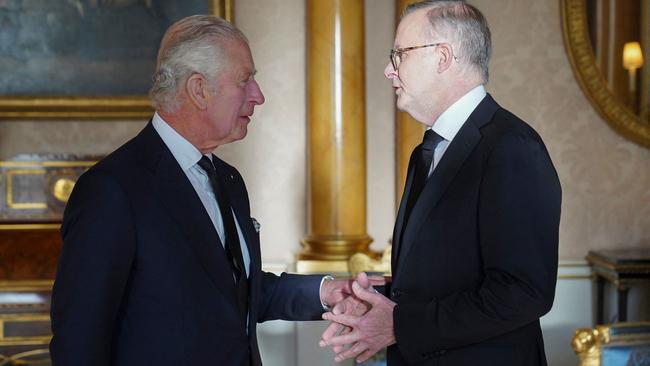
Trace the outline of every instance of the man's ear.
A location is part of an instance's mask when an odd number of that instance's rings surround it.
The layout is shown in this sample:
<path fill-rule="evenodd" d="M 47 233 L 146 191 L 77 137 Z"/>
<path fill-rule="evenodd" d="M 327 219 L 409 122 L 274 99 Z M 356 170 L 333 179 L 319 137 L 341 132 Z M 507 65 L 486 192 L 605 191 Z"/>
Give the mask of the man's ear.
<path fill-rule="evenodd" d="M 450 44 L 443 43 L 438 46 L 438 51 L 441 56 L 438 62 L 438 72 L 441 73 L 447 70 L 451 65 L 454 59 L 453 55 L 453 51 Z"/>
<path fill-rule="evenodd" d="M 208 84 L 207 80 L 202 75 L 198 73 L 194 73 L 186 80 L 185 85 L 185 90 L 187 94 L 189 99 L 196 108 L 200 110 L 204 110 L 207 108 L 209 95 Z"/>

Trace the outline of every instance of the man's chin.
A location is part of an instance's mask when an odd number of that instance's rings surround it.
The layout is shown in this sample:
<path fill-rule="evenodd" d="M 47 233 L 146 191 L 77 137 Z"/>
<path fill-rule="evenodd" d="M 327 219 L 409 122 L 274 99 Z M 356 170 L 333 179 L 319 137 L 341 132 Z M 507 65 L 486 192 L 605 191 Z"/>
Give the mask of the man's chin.
<path fill-rule="evenodd" d="M 399 111 L 408 113 L 408 106 L 404 100 L 400 97 L 398 96 L 396 104 L 396 107 Z"/>

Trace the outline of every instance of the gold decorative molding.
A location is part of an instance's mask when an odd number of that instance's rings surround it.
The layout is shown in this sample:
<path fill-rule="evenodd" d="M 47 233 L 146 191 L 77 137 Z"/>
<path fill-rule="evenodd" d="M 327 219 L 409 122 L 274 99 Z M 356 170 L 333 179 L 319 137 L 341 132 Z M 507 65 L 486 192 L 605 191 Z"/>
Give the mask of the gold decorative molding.
<path fill-rule="evenodd" d="M 75 181 L 67 178 L 59 178 L 53 185 L 52 193 L 55 198 L 61 202 L 67 203 L 75 184 Z"/>
<path fill-rule="evenodd" d="M 35 365 L 39 366 L 41 365 L 50 364 L 49 348 L 41 348 L 15 354 L 11 356 L 7 356 L 0 354 L 0 366 L 7 366 L 12 365 L 16 366 L 21 365 Z M 35 356 L 43 356 L 40 358 L 34 359 Z M 48 343 L 38 343 L 41 344 L 48 344 L 49 340 Z"/>
<path fill-rule="evenodd" d="M 70 160 L 61 160 L 66 156 L 50 155 L 26 155 L 17 157 L 13 160 L 0 161 L 0 187 L 4 198 L 0 202 L 0 220 L 8 224 L 0 224 L 0 230 L 14 230 L 40 228 L 43 223 L 54 223 L 60 221 L 66 203 L 79 176 L 97 162 L 86 160 L 90 157 L 82 157 L 83 160 L 75 161 L 74 156 L 70 156 Z M 23 226 L 29 223 L 36 226 Z M 20 226 L 15 226 L 17 222 L 21 222 Z M 49 226 L 47 228 L 59 228 Z"/>
<path fill-rule="evenodd" d="M 8 208 L 17 210 L 24 209 L 47 209 L 47 202 L 14 202 L 14 179 L 16 176 L 35 175 L 45 175 L 46 171 L 43 169 L 9 169 L 5 172 L 6 176 L 6 182 L 7 186 L 6 191 L 6 202 Z"/>
<path fill-rule="evenodd" d="M 581 328 L 576 330 L 571 342 L 571 346 L 580 359 L 580 366 L 602 366 L 602 354 L 604 348 L 620 346 L 628 347 L 641 346 L 650 344 L 650 322 L 624 322 L 605 325 L 600 325 L 593 328 Z"/>
<path fill-rule="evenodd" d="M 28 231 L 39 230 L 59 230 L 61 225 L 59 224 L 0 224 L 0 231 L 5 230 L 24 230 Z"/>
<path fill-rule="evenodd" d="M 0 291 L 5 292 L 34 292 L 51 291 L 54 281 L 52 280 L 0 280 Z"/>
<path fill-rule="evenodd" d="M 0 161 L 0 167 L 86 167 L 90 167 L 96 163 L 96 161 Z"/>
<path fill-rule="evenodd" d="M 571 343 L 573 349 L 580 359 L 580 366 L 600 366 L 601 350 L 599 346 L 602 342 L 601 333 L 596 329 L 584 328 L 576 330 L 576 331 Z"/>
<path fill-rule="evenodd" d="M 30 344 L 42 344 L 39 342 L 48 342 L 51 338 L 50 334 L 45 335 L 27 336 L 7 336 L 6 331 L 7 324 L 26 323 L 33 323 L 42 322 L 49 323 L 51 318 L 48 314 L 0 314 L 0 345 L 17 344 L 25 344 L 25 342 L 30 342 Z"/>
<path fill-rule="evenodd" d="M 348 262 L 349 272 L 354 278 L 360 272 L 370 272 L 381 273 L 384 275 L 391 275 L 391 265 L 392 245 L 389 244 L 385 249 L 380 258 L 376 259 L 363 253 L 357 253 L 352 256 Z"/>
<path fill-rule="evenodd" d="M 578 83 L 588 99 L 598 112 L 610 125 L 616 131 L 628 139 L 646 147 L 650 147 L 650 123 L 643 121 L 615 97 L 608 87 L 605 79 L 596 64 L 594 54 L 589 39 L 587 24 L 586 5 L 586 0 L 560 0 L 564 40 L 568 56 Z"/>
<path fill-rule="evenodd" d="M 0 101 L 0 119 L 52 119 L 56 118 L 73 119 L 104 119 L 113 118 L 134 119 L 149 118 L 153 113 L 149 98 L 145 96 L 97 97 L 38 97 L 16 96 L 1 96 Z"/>

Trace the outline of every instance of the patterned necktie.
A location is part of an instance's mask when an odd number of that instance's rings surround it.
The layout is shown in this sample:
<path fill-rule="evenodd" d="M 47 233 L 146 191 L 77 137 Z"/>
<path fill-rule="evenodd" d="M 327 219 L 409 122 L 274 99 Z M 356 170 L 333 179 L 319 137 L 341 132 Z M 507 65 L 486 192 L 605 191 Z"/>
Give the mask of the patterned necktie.
<path fill-rule="evenodd" d="M 231 265 L 237 290 L 238 304 L 244 320 L 247 316 L 248 310 L 249 283 L 247 278 L 238 234 L 232 213 L 229 199 L 225 191 L 220 188 L 224 186 L 220 180 L 215 168 L 211 161 L 208 157 L 203 156 L 198 163 L 198 164 L 207 174 L 219 207 L 223 222 L 225 234 L 225 240 L 224 247 L 227 258 Z"/>

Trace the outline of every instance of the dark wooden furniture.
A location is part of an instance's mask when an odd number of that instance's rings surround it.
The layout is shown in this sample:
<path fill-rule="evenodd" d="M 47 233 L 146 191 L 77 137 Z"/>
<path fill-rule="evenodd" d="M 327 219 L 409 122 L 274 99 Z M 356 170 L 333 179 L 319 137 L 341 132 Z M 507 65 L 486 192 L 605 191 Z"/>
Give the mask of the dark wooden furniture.
<path fill-rule="evenodd" d="M 48 346 L 51 336 L 49 313 L 51 293 L 61 242 L 59 231 L 63 210 L 77 177 L 94 163 L 97 159 L 80 159 L 74 156 L 24 155 L 8 161 L 0 161 L 0 366 L 32 365 L 37 366 L 50 365 Z"/>
<path fill-rule="evenodd" d="M 617 307 L 618 315 L 617 322 L 623 322 L 627 320 L 627 297 L 630 286 L 644 282 L 650 282 L 650 249 L 621 249 L 617 250 L 606 250 L 590 251 L 585 259 L 591 264 L 595 277 L 597 286 L 596 293 L 596 324 L 604 324 L 604 289 L 605 281 L 608 281 L 616 287 L 617 291 L 618 302 Z"/>

